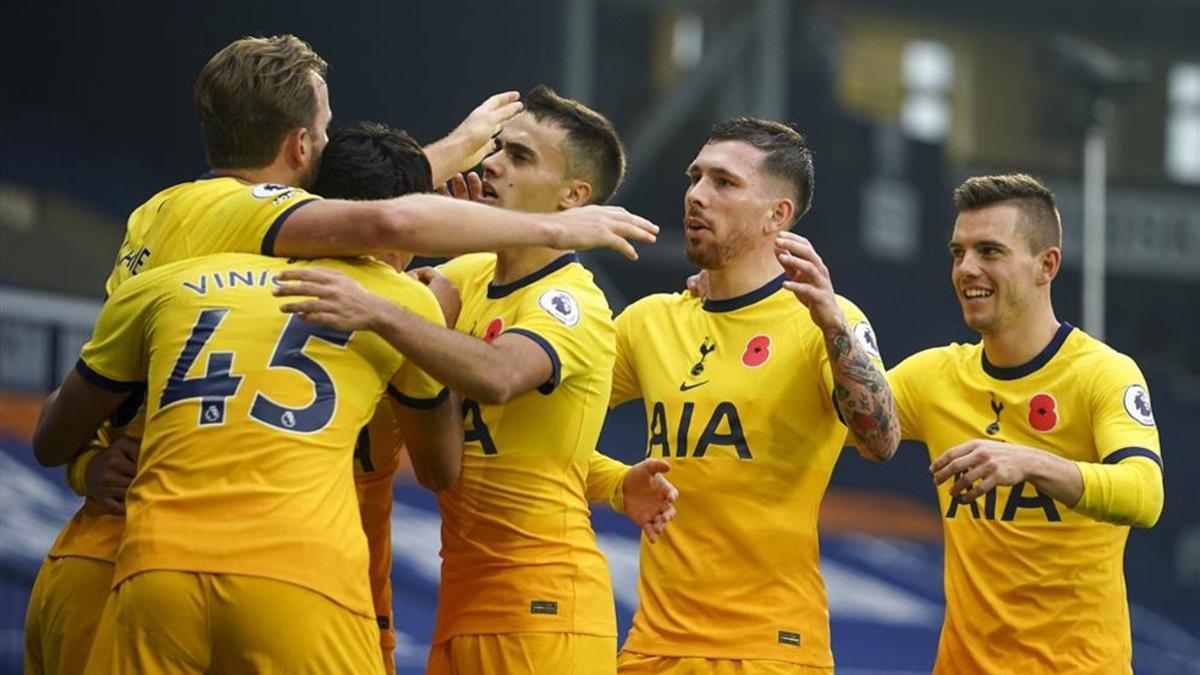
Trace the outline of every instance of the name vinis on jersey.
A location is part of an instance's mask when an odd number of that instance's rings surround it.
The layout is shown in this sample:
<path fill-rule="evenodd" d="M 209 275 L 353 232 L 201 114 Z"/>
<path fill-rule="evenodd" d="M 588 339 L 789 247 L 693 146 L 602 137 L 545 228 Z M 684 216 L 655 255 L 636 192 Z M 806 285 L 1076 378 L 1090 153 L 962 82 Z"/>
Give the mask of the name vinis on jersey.
<path fill-rule="evenodd" d="M 263 287 L 269 284 L 278 286 L 280 284 L 273 272 L 269 270 L 253 271 L 224 270 L 224 271 L 201 274 L 195 281 L 185 280 L 181 285 L 199 295 L 206 295 L 210 289 L 209 279 L 212 281 L 211 290 L 220 290 L 228 288 L 236 288 L 240 286 L 253 287 Z"/>

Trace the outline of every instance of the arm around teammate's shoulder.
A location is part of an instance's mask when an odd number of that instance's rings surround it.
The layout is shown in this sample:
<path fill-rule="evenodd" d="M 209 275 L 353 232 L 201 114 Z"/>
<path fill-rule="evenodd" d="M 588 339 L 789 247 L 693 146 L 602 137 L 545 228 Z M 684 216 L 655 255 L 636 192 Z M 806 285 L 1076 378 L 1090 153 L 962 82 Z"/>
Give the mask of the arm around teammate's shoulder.
<path fill-rule="evenodd" d="M 510 211 L 433 194 L 413 194 L 389 200 L 358 202 L 331 200 L 314 201 L 290 214 L 276 232 L 271 253 L 276 256 L 308 258 L 357 256 L 382 251 L 400 250 L 431 256 L 446 256 L 527 246 L 545 246 L 566 250 L 579 250 L 604 247 L 614 249 L 635 260 L 637 255 L 630 242 L 653 243 L 658 230 L 657 226 L 619 207 L 591 206 L 550 214 L 536 214 Z"/>

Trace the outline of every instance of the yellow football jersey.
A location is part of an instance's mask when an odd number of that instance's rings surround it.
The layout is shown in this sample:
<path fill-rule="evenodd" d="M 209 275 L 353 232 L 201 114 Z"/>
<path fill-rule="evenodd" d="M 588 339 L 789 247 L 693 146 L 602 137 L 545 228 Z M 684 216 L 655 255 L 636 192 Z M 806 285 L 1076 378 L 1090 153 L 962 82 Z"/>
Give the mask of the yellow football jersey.
<path fill-rule="evenodd" d="M 121 283 L 137 273 L 189 258 L 216 253 L 271 253 L 275 234 L 291 212 L 300 206 L 319 198 L 300 189 L 272 184 L 248 185 L 230 177 L 205 177 L 197 180 L 173 186 L 156 194 L 130 214 L 125 237 L 105 287 L 106 294 L 112 295 Z M 114 561 L 124 525 L 123 517 L 109 514 L 89 499 L 67 522 L 48 553 L 49 557 L 76 556 Z M 137 436 L 136 427 L 125 433 Z"/>
<path fill-rule="evenodd" d="M 131 213 L 127 223 L 126 235 L 111 273 L 106 283 L 106 292 L 111 295 L 120 283 L 141 271 L 180 260 L 215 253 L 259 253 L 272 256 L 275 236 L 288 216 L 297 209 L 320 198 L 299 188 L 274 184 L 249 185 L 231 177 L 204 177 L 194 181 L 173 186 L 156 194 Z"/>
<path fill-rule="evenodd" d="M 949 497 L 950 481 L 937 488 L 945 539 L 945 580 L 946 612 L 935 671 L 942 673 L 1130 673 L 1131 637 L 1123 571 L 1123 551 L 1130 528 L 1094 521 L 1053 500 L 1031 484 L 997 487 L 973 503 L 963 504 Z M 889 374 L 904 437 L 926 443 L 931 459 L 971 439 L 990 439 L 1035 447 L 1077 462 L 1153 461 L 1161 465 L 1160 447 L 1144 378 L 1132 360 L 1064 322 L 1047 348 L 1023 367 L 1003 368 L 989 364 L 981 344 L 948 346 L 923 351 L 901 362 Z"/>
<path fill-rule="evenodd" d="M 442 271 L 459 287 L 463 302 L 456 329 L 488 341 L 503 333 L 520 333 L 544 348 L 553 363 L 553 376 L 547 383 L 500 406 L 464 401 L 465 443 L 461 478 L 450 488 L 437 494 L 442 518 L 442 570 L 434 645 L 457 635 L 526 632 L 565 632 L 607 636 L 616 635 L 615 610 L 606 560 L 596 544 L 585 494 L 588 459 L 594 450 L 607 409 L 615 350 L 611 312 L 601 291 L 574 254 L 566 254 L 539 271 L 508 285 L 491 284 L 497 259 L 492 253 L 459 257 L 444 266 Z"/>
<path fill-rule="evenodd" d="M 642 397 L 648 424 L 647 456 L 671 462 L 670 480 L 678 487 L 677 514 L 661 541 L 640 548 L 639 604 L 624 650 L 650 655 L 728 659 L 767 659 L 817 667 L 832 667 L 827 602 L 818 563 L 818 508 L 847 434 L 832 400 L 833 381 L 823 336 L 795 295 L 782 288 L 783 275 L 758 289 L 735 299 L 702 301 L 685 293 L 652 295 L 628 307 L 616 320 L 618 353 L 614 375 L 612 405 Z M 849 326 L 873 355 L 877 355 L 873 334 L 863 314 L 851 302 L 838 298 Z"/>
<path fill-rule="evenodd" d="M 312 324 L 278 310 L 287 299 L 272 296 L 275 274 L 285 269 L 320 265 L 343 271 L 370 290 L 433 322 L 442 322 L 442 313 L 430 290 L 372 259 L 291 261 L 246 254 L 219 254 L 158 267 L 124 282 L 104 305 L 92 339 L 84 346 L 77 370 L 92 382 L 114 390 L 146 383 L 146 418 L 138 472 L 128 491 L 125 533 L 117 559 L 114 585 L 141 571 L 154 569 L 261 576 L 308 587 L 365 616 L 375 617 L 367 581 L 368 552 L 353 488 L 352 448 L 390 380 L 413 405 L 426 405 L 446 393 L 443 387 L 412 365 L 373 332 L 346 333 Z"/>

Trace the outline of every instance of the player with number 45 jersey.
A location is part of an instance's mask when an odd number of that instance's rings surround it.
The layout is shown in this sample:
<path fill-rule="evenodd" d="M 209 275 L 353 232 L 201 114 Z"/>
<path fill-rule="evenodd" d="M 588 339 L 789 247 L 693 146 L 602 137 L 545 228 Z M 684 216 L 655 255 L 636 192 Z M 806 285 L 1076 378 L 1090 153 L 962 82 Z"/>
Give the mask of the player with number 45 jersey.
<path fill-rule="evenodd" d="M 87 672 L 383 672 L 367 573 L 368 550 L 356 503 L 351 457 L 355 440 L 390 383 L 409 406 L 396 415 L 411 452 L 458 458 L 462 428 L 445 389 L 373 333 L 337 331 L 282 313 L 272 294 L 281 271 L 318 264 L 344 272 L 363 286 L 433 323 L 443 319 L 433 294 L 421 284 L 374 260 L 289 261 L 250 254 L 218 254 L 158 267 L 125 281 L 106 303 L 75 370 L 47 403 L 33 442 L 39 460 L 48 465 L 65 463 L 134 389 L 146 388 L 146 419 L 138 470 L 127 496 L 126 526 L 109 597 Z"/>

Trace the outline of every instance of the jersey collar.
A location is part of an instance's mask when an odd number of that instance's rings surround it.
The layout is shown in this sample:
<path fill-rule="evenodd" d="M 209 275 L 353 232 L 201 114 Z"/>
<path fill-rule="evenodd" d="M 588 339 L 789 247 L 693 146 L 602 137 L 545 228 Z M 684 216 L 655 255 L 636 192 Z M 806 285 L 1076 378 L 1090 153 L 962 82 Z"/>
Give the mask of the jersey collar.
<path fill-rule="evenodd" d="M 758 288 L 743 295 L 721 300 L 706 299 L 703 304 L 703 310 L 711 312 L 728 312 L 748 306 L 768 297 L 783 287 L 786 275 L 781 273 L 780 275 Z"/>
<path fill-rule="evenodd" d="M 489 283 L 487 293 L 488 299 L 497 299 L 505 297 L 516 291 L 529 285 L 572 263 L 578 263 L 579 259 L 577 253 L 568 253 L 557 258 L 542 268 L 508 284 L 499 285 L 494 283 Z"/>
<path fill-rule="evenodd" d="M 1034 373 L 1045 365 L 1057 354 L 1074 327 L 1064 320 L 1060 325 L 1049 344 L 1031 360 L 1018 366 L 1010 367 L 1002 367 L 994 365 L 988 360 L 985 350 L 981 349 L 981 363 L 984 371 L 990 376 L 999 380 L 1015 380 Z"/>

